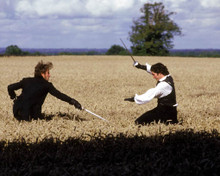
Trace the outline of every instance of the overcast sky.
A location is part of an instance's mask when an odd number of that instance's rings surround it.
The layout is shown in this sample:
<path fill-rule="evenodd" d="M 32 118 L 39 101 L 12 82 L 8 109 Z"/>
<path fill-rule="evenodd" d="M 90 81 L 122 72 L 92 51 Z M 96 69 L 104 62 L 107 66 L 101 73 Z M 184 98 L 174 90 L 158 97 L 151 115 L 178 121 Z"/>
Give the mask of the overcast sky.
<path fill-rule="evenodd" d="M 13 44 L 23 48 L 109 48 L 115 44 L 121 45 L 120 40 L 121 37 L 128 46 L 130 45 L 128 32 L 129 33 L 133 24 L 133 20 L 141 16 L 140 9 L 146 3 L 163 2 L 167 11 L 178 13 L 172 16 L 173 20 L 177 23 L 182 30 L 183 36 L 174 38 L 174 49 L 194 49 L 199 48 L 204 49 L 211 48 L 220 49 L 220 0 L 144 0 L 0 0 L 0 47 L 6 47 Z"/>

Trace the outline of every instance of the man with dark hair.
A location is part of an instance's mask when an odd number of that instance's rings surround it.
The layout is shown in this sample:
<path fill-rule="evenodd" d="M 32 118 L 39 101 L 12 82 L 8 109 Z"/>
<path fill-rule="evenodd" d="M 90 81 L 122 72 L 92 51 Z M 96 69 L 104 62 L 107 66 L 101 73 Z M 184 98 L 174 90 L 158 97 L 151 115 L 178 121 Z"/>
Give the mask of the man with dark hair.
<path fill-rule="evenodd" d="M 149 73 L 152 74 L 153 78 L 157 80 L 157 83 L 155 88 L 151 88 L 145 93 L 141 95 L 137 95 L 137 93 L 134 97 L 130 98 L 126 98 L 125 101 L 128 101 L 135 102 L 138 104 L 143 104 L 147 103 L 153 99 L 154 98 L 158 98 L 158 103 L 157 107 L 145 113 L 135 120 L 136 125 L 137 124 L 142 124 L 140 125 L 149 124 L 155 121 L 156 123 L 160 121 L 167 124 L 168 123 L 178 123 L 177 116 L 177 107 L 175 89 L 173 79 L 169 73 L 169 72 L 166 66 L 161 63 L 158 63 L 151 66 L 147 62 L 146 65 L 142 65 L 135 61 L 134 65 L 136 68 L 145 70 Z"/>
<path fill-rule="evenodd" d="M 13 111 L 14 116 L 18 121 L 22 120 L 29 121 L 32 119 L 42 119 L 44 118 L 41 112 L 42 106 L 47 95 L 49 93 L 57 98 L 70 104 L 75 106 L 76 109 L 82 110 L 81 104 L 76 100 L 62 93 L 55 88 L 52 83 L 48 82 L 49 80 L 50 74 L 49 70 L 52 69 L 53 65 L 51 62 L 43 63 L 45 62 L 41 61 L 35 66 L 35 72 L 34 77 L 23 78 L 22 80 L 16 83 L 10 84 L 8 87 L 8 91 L 10 98 L 14 100 Z M 19 89 L 23 89 L 22 90 L 21 94 L 17 97 L 15 91 Z"/>

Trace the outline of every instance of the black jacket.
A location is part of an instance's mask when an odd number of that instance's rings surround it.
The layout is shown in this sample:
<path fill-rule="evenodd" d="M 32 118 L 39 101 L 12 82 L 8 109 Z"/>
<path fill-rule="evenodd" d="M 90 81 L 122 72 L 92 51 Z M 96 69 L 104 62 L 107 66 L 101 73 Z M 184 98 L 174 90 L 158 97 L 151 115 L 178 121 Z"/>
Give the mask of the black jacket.
<path fill-rule="evenodd" d="M 30 78 L 25 78 L 23 79 L 19 82 L 12 84 L 8 86 L 8 92 L 10 96 L 11 99 L 16 99 L 14 105 L 13 110 L 15 117 L 20 115 L 19 119 L 20 118 L 19 120 L 30 120 L 29 116 L 30 117 L 35 119 L 42 116 L 41 113 L 41 108 L 48 93 L 48 92 L 52 95 L 61 100 L 70 103 L 72 99 L 72 98 L 62 93 L 55 88 L 52 83 L 51 83 L 47 81 L 42 77 L 28 77 Z M 16 97 L 15 90 L 19 90 L 17 89 L 22 89 L 20 96 Z"/>

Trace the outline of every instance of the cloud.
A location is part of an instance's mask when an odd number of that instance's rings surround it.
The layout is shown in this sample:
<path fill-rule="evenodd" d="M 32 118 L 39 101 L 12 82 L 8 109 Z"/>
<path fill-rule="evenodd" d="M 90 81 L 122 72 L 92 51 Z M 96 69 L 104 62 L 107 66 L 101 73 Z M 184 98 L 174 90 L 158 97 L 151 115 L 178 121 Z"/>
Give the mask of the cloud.
<path fill-rule="evenodd" d="M 77 14 L 78 13 L 83 13 L 80 11 L 82 7 L 80 7 L 81 3 L 78 3 L 81 1 L 75 0 L 69 0 L 71 1 L 65 0 L 30 0 L 20 0 L 17 5 L 15 9 L 17 16 L 22 17 L 49 17 L 65 16 L 73 16 Z"/>
<path fill-rule="evenodd" d="M 219 0 L 199 0 L 201 1 L 201 5 L 205 8 L 219 8 L 220 6 Z"/>
<path fill-rule="evenodd" d="M 220 24 L 220 13 L 219 9 L 220 5 L 219 0 L 144 0 L 59 0 L 0 0 L 0 46 L 7 46 L 10 44 L 17 44 L 21 47 L 89 47 L 108 48 L 114 44 L 120 44 L 119 38 L 128 39 L 125 43 L 129 45 L 128 33 L 131 29 L 133 19 L 137 19 L 141 16 L 140 9 L 146 3 L 162 2 L 165 6 L 165 9 L 171 12 L 178 12 L 172 18 L 182 29 L 184 36 L 174 38 L 176 48 L 183 48 L 190 47 L 195 48 L 202 45 L 212 47 L 218 43 Z"/>
<path fill-rule="evenodd" d="M 0 12 L 0 19 L 6 18 L 6 14 L 4 12 Z"/>
<path fill-rule="evenodd" d="M 67 17 L 85 17 L 89 16 L 100 17 L 104 17 L 114 15 L 114 13 L 118 13 L 132 8 L 135 4 L 139 4 L 140 2 L 141 1 L 129 0 L 110 0 L 112 1 L 106 0 L 18 0 L 17 3 L 16 8 L 15 6 L 16 15 L 20 17 L 31 17 L 29 18 L 38 17 L 52 17 L 56 18 L 64 16 Z"/>
<path fill-rule="evenodd" d="M 101 16 L 112 15 L 112 14 L 132 8 L 135 2 L 133 1 L 135 0 L 110 0 L 112 1 L 106 0 L 88 0 L 88 1 L 85 6 L 88 11 L 91 15 L 97 16 Z"/>

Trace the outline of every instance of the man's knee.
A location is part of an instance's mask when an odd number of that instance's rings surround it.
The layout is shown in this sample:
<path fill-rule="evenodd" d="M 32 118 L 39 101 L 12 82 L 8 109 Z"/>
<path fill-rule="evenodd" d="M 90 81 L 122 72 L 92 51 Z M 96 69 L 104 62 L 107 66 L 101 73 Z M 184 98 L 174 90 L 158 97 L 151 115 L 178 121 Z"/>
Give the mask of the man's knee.
<path fill-rule="evenodd" d="M 142 116 L 140 117 L 139 118 L 135 120 L 135 124 L 138 125 L 145 125 L 150 124 L 149 119 L 148 119 L 145 117 Z"/>
<path fill-rule="evenodd" d="M 20 115 L 16 114 L 14 114 L 14 118 L 18 120 L 19 121 L 23 120 L 22 119 L 22 117 Z"/>
<path fill-rule="evenodd" d="M 14 119 L 15 117 L 18 121 L 22 120 L 22 117 L 20 109 L 19 109 L 15 107 L 13 107 L 13 111 Z"/>
<path fill-rule="evenodd" d="M 14 116 L 18 121 L 22 121 L 22 120 L 26 121 L 30 121 L 30 117 L 29 119 L 27 115 L 27 117 L 22 115 L 22 114 L 19 110 L 18 112 L 14 114 Z"/>
<path fill-rule="evenodd" d="M 168 121 L 168 123 L 173 124 L 179 123 L 177 122 L 179 121 L 175 118 L 173 119 Z"/>
<path fill-rule="evenodd" d="M 143 123 L 138 119 L 136 119 L 135 122 L 136 125 L 141 125 Z"/>
<path fill-rule="evenodd" d="M 38 104 L 36 105 L 31 108 L 31 112 L 30 113 L 32 119 L 36 120 L 40 119 L 44 119 L 44 117 L 42 113 L 41 112 L 41 106 L 39 106 Z"/>

